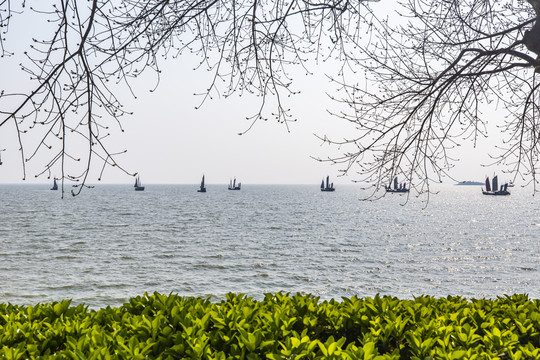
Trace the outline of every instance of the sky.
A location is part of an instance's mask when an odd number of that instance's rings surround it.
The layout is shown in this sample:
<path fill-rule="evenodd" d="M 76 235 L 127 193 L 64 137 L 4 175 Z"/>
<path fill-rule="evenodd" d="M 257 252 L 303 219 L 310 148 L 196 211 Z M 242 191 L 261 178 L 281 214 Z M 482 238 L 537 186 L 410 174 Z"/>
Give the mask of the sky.
<path fill-rule="evenodd" d="M 330 175 L 335 184 L 349 184 L 357 178 L 353 168 L 348 175 L 339 177 L 342 166 L 314 160 L 340 154 L 339 149 L 322 144 L 315 134 L 337 138 L 350 137 L 351 129 L 347 123 L 330 115 L 326 109 L 337 107 L 326 94 L 336 88 L 323 73 L 333 69 L 332 64 L 326 64 L 324 70 L 321 65 L 313 64 L 313 75 L 307 75 L 301 70 L 294 76 L 293 88 L 301 93 L 285 99 L 297 121 L 286 126 L 274 120 L 259 121 L 246 134 L 238 135 L 252 124 L 246 119 L 258 106 L 260 98 L 253 96 L 208 99 L 198 110 L 202 97 L 195 95 L 208 87 L 212 74 L 204 69 L 194 70 L 199 59 L 186 55 L 181 58 L 168 60 L 162 63 L 162 76 L 159 87 L 153 92 L 154 82 L 141 81 L 135 84 L 136 100 L 125 90 L 119 94 L 126 109 L 135 114 L 121 119 L 125 132 L 113 132 L 115 150 L 128 150 L 116 159 L 129 173 L 139 173 L 144 184 L 197 184 L 204 173 L 208 184 L 226 184 L 233 177 L 245 184 L 319 184 L 323 177 Z M 44 163 L 37 160 L 27 163 L 27 177 L 24 181 L 14 126 L 5 126 L 0 129 L 0 148 L 1 152 L 0 183 L 44 183 L 51 182 L 46 176 L 34 177 L 43 170 Z M 466 143 L 457 155 L 460 159 L 452 173 L 456 179 L 481 181 L 485 175 L 493 173 L 479 165 L 487 160 L 487 152 L 492 143 L 474 149 Z M 21 60 L 21 48 L 12 59 L 0 58 L 0 72 L 3 78 L 0 89 L 10 88 L 26 78 L 17 65 Z M 108 167 L 101 178 L 100 183 L 131 183 L 134 178 L 115 168 Z M 97 183 L 101 166 L 96 162 L 95 169 L 87 183 Z M 14 24 L 10 30 L 13 34 L 19 29 Z M 494 117 L 499 116 L 494 111 L 485 115 Z M 31 134 L 24 139 L 31 141 Z M 451 183 L 453 179 L 444 179 Z"/>

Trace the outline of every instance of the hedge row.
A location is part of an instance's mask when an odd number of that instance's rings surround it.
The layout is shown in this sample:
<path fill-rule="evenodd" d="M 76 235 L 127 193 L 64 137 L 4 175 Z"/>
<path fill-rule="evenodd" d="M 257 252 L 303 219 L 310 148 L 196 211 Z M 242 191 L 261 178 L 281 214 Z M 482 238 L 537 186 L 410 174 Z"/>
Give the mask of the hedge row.
<path fill-rule="evenodd" d="M 540 359 L 540 320 L 539 301 L 530 299 L 525 295 L 516 295 L 492 299 L 467 300 L 460 297 L 437 298 L 424 296 L 405 301 L 389 296 L 369 298 L 344 298 L 339 301 L 321 301 L 318 297 L 278 293 L 267 294 L 261 302 L 242 295 L 229 294 L 224 301 L 214 303 L 206 299 L 154 293 L 134 298 L 118 308 L 109 307 L 95 311 L 82 305 L 72 306 L 70 301 L 24 306 L 0 303 L 0 358 L 15 359 L 29 358 L 116 359 L 285 359 Z"/>

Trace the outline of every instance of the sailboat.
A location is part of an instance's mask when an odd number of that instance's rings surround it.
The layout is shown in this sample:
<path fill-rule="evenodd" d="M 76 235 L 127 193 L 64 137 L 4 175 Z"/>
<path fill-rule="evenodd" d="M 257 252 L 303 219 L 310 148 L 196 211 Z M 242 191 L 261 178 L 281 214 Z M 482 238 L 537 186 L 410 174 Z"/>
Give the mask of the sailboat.
<path fill-rule="evenodd" d="M 321 191 L 330 192 L 335 191 L 335 189 L 333 185 L 333 183 L 329 183 L 329 176 L 327 176 L 326 179 L 326 185 L 324 179 L 324 177 L 321 183 Z"/>
<path fill-rule="evenodd" d="M 134 186 L 136 192 L 137 191 L 144 191 L 145 187 L 143 186 L 142 185 L 139 175 L 138 177 L 137 175 Z"/>
<path fill-rule="evenodd" d="M 233 179 L 235 180 L 231 180 L 228 187 L 228 190 L 241 190 L 241 184 L 240 182 L 236 183 L 236 178 Z"/>
<path fill-rule="evenodd" d="M 390 185 L 385 187 L 386 192 L 395 193 L 404 193 L 409 192 L 410 189 L 406 187 L 406 183 L 400 184 L 399 185 L 397 177 L 395 177 L 393 183 L 393 189 Z"/>
<path fill-rule="evenodd" d="M 49 190 L 58 190 L 58 186 L 56 180 L 56 178 L 54 178 L 53 183 L 53 185 L 51 189 Z"/>
<path fill-rule="evenodd" d="M 494 176 L 490 185 L 489 177 L 486 177 L 485 183 L 486 189 L 486 191 L 482 187 L 482 191 L 483 195 L 510 195 L 510 191 L 507 191 L 508 185 L 507 183 L 500 186 L 500 188 L 499 189 L 498 182 L 498 177 Z"/>
<path fill-rule="evenodd" d="M 202 193 L 206 192 L 205 181 L 205 177 L 203 174 L 201 183 L 200 185 L 200 189 L 196 191 L 198 192 L 204 192 Z"/>

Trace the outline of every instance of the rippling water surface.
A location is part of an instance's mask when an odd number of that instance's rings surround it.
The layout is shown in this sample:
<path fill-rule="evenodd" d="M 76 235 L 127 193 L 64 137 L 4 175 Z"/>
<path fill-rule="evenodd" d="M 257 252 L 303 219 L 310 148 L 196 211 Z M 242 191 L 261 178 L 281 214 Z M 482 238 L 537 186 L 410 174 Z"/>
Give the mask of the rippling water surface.
<path fill-rule="evenodd" d="M 341 186 L 333 193 L 321 193 L 316 186 L 245 185 L 241 191 L 227 191 L 226 186 L 210 185 L 206 194 L 196 193 L 196 186 L 180 185 L 149 185 L 144 192 L 135 192 L 131 186 L 103 185 L 85 191 L 78 197 L 61 200 L 58 192 L 50 191 L 47 186 L 25 185 L 0 185 L 0 301 L 27 305 L 67 298 L 94 308 L 120 305 L 132 297 L 155 291 L 221 299 L 228 292 L 240 292 L 259 298 L 265 293 L 278 291 L 311 293 L 325 299 L 356 295 L 362 297 L 378 293 L 407 298 L 424 294 L 437 296 L 494 297 L 515 293 L 527 293 L 534 298 L 540 298 L 540 202 L 528 190 L 514 188 L 510 197 L 489 197 L 481 195 L 479 187 L 443 185 L 439 194 L 431 197 L 428 207 L 416 198 L 403 207 L 404 195 L 393 194 L 375 202 L 360 201 L 361 193 L 356 186 Z"/>

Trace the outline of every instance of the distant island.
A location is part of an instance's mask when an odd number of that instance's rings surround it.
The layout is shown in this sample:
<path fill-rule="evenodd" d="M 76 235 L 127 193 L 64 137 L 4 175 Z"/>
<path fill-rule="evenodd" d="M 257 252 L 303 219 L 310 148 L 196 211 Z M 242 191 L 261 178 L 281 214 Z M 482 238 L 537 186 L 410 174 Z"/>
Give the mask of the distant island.
<path fill-rule="evenodd" d="M 483 182 L 469 181 L 463 181 L 455 184 L 456 185 L 484 185 L 484 183 Z"/>

